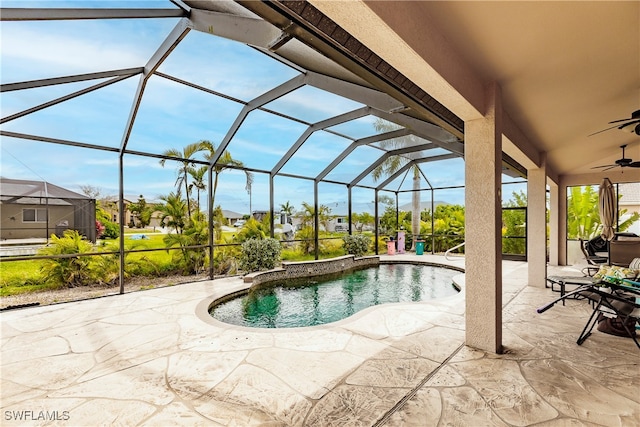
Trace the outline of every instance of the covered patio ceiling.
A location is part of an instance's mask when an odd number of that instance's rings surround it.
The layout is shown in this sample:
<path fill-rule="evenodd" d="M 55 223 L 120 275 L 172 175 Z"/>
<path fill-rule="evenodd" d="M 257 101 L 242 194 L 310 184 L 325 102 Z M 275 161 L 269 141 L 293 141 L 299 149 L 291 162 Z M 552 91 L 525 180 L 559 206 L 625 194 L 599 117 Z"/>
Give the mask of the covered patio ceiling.
<path fill-rule="evenodd" d="M 52 75 L 32 80 L 2 82 L 3 97 L 25 93 L 32 89 L 85 84 L 82 88 L 21 110 L 7 102 L 1 120 L 3 138 L 35 141 L 137 155 L 166 158 L 162 153 L 164 145 L 142 146 L 136 140 L 137 118 L 153 81 L 163 79 L 210 96 L 208 102 L 234 104 L 229 110 L 237 111 L 222 132 L 223 137 L 215 143 L 218 149 L 210 162 L 215 163 L 226 148 L 238 155 L 240 149 L 233 146 L 238 134 L 255 132 L 257 115 L 265 113 L 275 121 L 284 119 L 298 126 L 299 132 L 286 142 L 279 142 L 276 147 L 283 154 L 277 159 L 256 164 L 243 163 L 249 170 L 322 182 L 394 191 L 409 191 L 411 180 L 406 178 L 411 165 L 421 169 L 423 190 L 439 186 L 432 184 L 433 173 L 425 165 L 445 162 L 443 168 L 463 168 L 464 143 L 463 122 L 454 114 L 417 86 L 405 84 L 411 97 L 390 91 L 394 96 L 384 93 L 391 88 L 384 80 L 374 78 L 365 68 L 344 67 L 335 57 L 327 56 L 305 42 L 305 35 L 281 30 L 276 23 L 266 21 L 236 1 L 178 1 L 149 9 L 73 9 L 3 8 L 1 21 L 57 21 L 143 19 L 169 19 L 177 23 L 144 65 L 108 70 L 98 68 L 86 74 Z M 89 138 L 81 141 L 44 133 L 36 133 L 20 123 L 40 112 L 131 78 L 140 78 L 128 118 L 122 127 L 120 144 L 103 144 Z M 181 76 L 178 61 L 181 46 L 194 32 L 206 35 L 208 50 L 217 51 L 216 43 L 231 40 L 244 44 L 254 51 L 247 56 L 265 56 L 284 70 L 281 83 L 256 89 L 252 97 L 242 97 L 208 83 L 206 76 L 192 79 Z M 314 142 L 333 147 L 333 160 L 319 167 L 309 167 L 295 156 L 318 134 L 328 136 L 327 142 Z M 335 105 L 332 114 L 321 116 L 310 115 L 303 109 L 296 110 L 286 105 L 292 94 L 320 104 Z M 373 170 L 391 157 L 398 157 L 404 166 L 384 179 L 372 179 Z M 504 172 L 514 177 L 527 175 L 525 169 L 505 154 Z M 279 128 L 264 126 L 261 131 L 275 139 Z M 253 85 L 252 81 L 233 81 L 233 76 L 227 76 L 233 85 Z M 360 168 L 354 168 L 348 159 L 360 158 Z M 239 67 L 252 67 L 250 58 Z"/>

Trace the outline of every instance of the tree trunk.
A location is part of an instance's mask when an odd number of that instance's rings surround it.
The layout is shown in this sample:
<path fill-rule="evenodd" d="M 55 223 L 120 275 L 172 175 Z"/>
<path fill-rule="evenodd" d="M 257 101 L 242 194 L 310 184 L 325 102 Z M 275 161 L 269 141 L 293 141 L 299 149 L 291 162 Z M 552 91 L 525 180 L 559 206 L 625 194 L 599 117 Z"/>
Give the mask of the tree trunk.
<path fill-rule="evenodd" d="M 412 204 L 412 215 L 411 219 L 412 223 L 412 235 L 413 235 L 411 251 L 415 251 L 416 243 L 420 230 L 420 190 L 419 192 L 420 184 L 420 178 L 419 173 L 414 173 L 413 181 Z"/>
<path fill-rule="evenodd" d="M 187 177 L 187 173 L 185 168 L 184 178 L 185 190 L 186 194 L 187 212 L 187 219 L 190 220 L 191 216 L 191 208 L 190 204 L 189 191 Z"/>

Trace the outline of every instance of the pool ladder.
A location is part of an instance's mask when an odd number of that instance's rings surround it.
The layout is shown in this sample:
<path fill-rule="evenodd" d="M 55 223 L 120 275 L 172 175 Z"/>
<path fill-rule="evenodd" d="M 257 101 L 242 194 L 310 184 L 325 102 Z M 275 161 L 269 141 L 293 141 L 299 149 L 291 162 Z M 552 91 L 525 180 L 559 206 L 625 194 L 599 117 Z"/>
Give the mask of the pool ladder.
<path fill-rule="evenodd" d="M 450 252 L 459 248 L 465 245 L 466 242 L 464 242 L 451 248 L 446 251 L 444 255 L 446 260 L 453 260 L 449 258 L 449 256 Z"/>

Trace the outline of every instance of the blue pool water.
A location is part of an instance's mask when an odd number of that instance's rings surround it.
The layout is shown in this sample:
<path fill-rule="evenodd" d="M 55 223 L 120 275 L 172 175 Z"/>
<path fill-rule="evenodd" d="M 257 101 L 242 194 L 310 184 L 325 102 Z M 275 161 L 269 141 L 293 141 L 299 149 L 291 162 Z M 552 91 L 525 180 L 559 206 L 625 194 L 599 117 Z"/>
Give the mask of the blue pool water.
<path fill-rule="evenodd" d="M 273 283 L 251 289 L 248 293 L 218 304 L 210 309 L 210 314 L 219 321 L 241 326 L 268 328 L 281 328 L 319 325 L 340 320 L 368 307 L 385 303 L 421 301 L 454 295 L 459 291 L 453 284 L 453 277 L 458 271 L 441 267 L 407 264 L 382 264 L 376 267 L 349 272 L 338 277 L 308 278 L 301 280 Z"/>

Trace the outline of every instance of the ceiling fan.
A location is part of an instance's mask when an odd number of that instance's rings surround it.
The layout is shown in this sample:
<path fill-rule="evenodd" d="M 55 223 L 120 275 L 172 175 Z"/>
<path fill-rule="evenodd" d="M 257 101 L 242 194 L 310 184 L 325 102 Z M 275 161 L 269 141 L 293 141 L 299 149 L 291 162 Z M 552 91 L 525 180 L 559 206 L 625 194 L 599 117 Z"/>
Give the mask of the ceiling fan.
<path fill-rule="evenodd" d="M 591 169 L 606 168 L 604 171 L 611 169 L 615 167 L 629 167 L 640 168 L 640 161 L 634 161 L 629 158 L 625 158 L 625 149 L 627 145 L 623 145 L 619 147 L 622 148 L 622 158 L 616 160 L 614 164 L 599 166 L 594 167 Z"/>
<path fill-rule="evenodd" d="M 590 136 L 615 128 L 622 130 L 629 131 L 636 134 L 636 135 L 640 135 L 640 110 L 637 110 L 632 113 L 630 118 L 615 120 L 608 123 L 611 124 L 616 124 L 613 126 L 602 130 L 589 135 Z"/>

